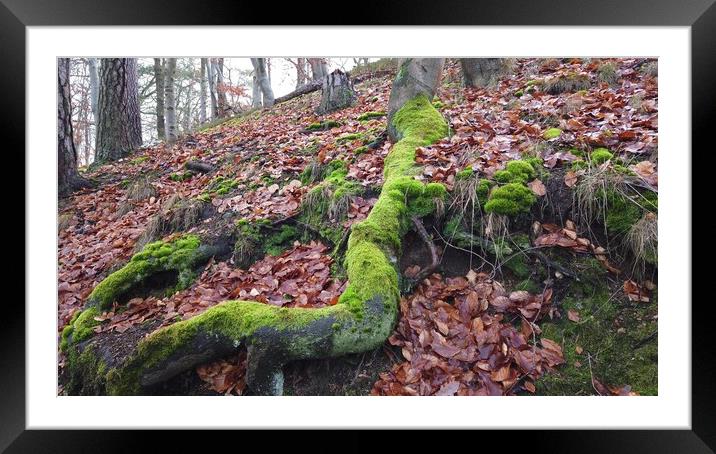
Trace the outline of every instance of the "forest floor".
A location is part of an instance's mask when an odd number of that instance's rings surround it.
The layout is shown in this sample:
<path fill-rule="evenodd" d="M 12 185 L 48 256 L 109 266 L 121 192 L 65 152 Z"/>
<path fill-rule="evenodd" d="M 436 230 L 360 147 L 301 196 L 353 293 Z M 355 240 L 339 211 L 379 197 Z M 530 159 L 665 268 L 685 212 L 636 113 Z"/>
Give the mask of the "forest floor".
<path fill-rule="evenodd" d="M 285 370 L 285 395 L 466 395 L 479 394 L 604 395 L 657 394 L 657 279 L 656 256 L 657 130 L 657 78 L 654 60 L 519 59 L 494 88 L 462 88 L 459 63 L 448 61 L 434 104 L 451 125 L 451 136 L 415 153 L 423 172 L 415 178 L 444 184 L 450 193 L 443 210 L 423 222 L 441 260 L 435 272 L 418 283 L 410 280 L 430 263 L 430 247 L 415 231 L 404 238 L 400 270 L 405 279 L 398 326 L 382 348 L 361 354 L 292 363 Z M 384 159 L 392 144 L 385 138 L 387 104 L 394 74 L 383 72 L 358 84 L 355 106 L 319 117 L 313 113 L 321 98 L 318 91 L 272 107 L 251 112 L 181 138 L 177 143 L 145 147 L 117 162 L 94 166 L 82 174 L 98 184 L 60 201 L 58 220 L 58 336 L 100 281 L 121 267 L 147 243 L 188 232 L 225 237 L 233 246 L 233 253 L 213 258 L 186 289 L 171 293 L 171 276 L 160 277 L 95 318 L 94 336 L 111 343 L 134 342 L 151 331 L 194 316 L 225 300 L 248 299 L 278 306 L 316 308 L 334 304 L 347 285 L 341 251 L 350 226 L 366 217 L 380 192 Z M 245 394 L 246 353 L 241 350 L 234 355 L 201 365 L 157 387 L 153 392 L 164 394 Z M 478 196 L 483 179 L 499 181 L 508 161 L 530 162 L 524 182 L 537 201 L 524 213 L 508 217 L 487 216 Z M 337 169 L 349 196 L 329 211 L 314 189 Z M 82 392 L 65 375 L 65 354 L 59 351 L 60 394 Z M 210 172 L 189 171 L 185 165 L 194 161 L 211 164 Z M 192 209 L 175 210 L 180 201 L 193 201 Z"/>

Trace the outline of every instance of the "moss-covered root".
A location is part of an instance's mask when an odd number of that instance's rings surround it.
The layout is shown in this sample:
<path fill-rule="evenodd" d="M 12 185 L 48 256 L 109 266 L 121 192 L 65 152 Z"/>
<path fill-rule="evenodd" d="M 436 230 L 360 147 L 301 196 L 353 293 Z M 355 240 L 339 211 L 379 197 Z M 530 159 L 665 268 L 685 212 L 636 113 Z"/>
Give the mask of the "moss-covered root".
<path fill-rule="evenodd" d="M 143 284 L 149 278 L 159 273 L 166 272 L 177 272 L 177 289 L 187 287 L 194 278 L 194 269 L 205 262 L 219 251 L 216 246 L 202 245 L 198 235 L 185 235 L 170 242 L 159 241 L 148 244 L 141 251 L 134 255 L 124 267 L 111 274 L 96 286 L 88 298 L 88 306 L 96 306 L 103 310 L 110 308 L 113 302 L 136 287 Z"/>
<path fill-rule="evenodd" d="M 447 124 L 424 94 L 407 101 L 394 117 L 393 124 L 403 137 L 393 148 L 385 160 L 384 184 L 378 200 L 366 219 L 353 227 L 346 252 L 346 267 L 350 284 L 334 306 L 319 309 L 281 308 L 254 302 L 236 301 L 225 302 L 193 318 L 159 330 L 141 341 L 134 355 L 121 368 L 113 370 L 108 376 L 107 390 L 111 394 L 133 394 L 145 387 L 161 382 L 195 365 L 234 350 L 242 343 L 249 349 L 247 383 L 252 392 L 259 394 L 280 394 L 282 390 L 282 366 L 297 359 L 330 357 L 365 351 L 380 346 L 389 335 L 396 321 L 399 301 L 398 273 L 396 268 L 402 237 L 408 230 L 411 216 L 424 216 L 434 210 L 438 199 L 446 197 L 443 185 L 422 183 L 410 177 L 415 171 L 415 147 L 429 145 L 447 134 Z"/>

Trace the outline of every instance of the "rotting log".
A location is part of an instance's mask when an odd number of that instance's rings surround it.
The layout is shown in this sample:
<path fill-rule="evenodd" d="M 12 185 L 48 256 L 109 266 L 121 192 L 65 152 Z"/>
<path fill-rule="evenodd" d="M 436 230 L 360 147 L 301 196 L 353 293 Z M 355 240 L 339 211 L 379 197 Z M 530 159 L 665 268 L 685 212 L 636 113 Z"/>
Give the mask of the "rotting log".
<path fill-rule="evenodd" d="M 395 143 L 384 162 L 384 183 L 379 198 L 367 218 L 353 226 L 348 241 L 345 262 L 349 284 L 335 305 L 319 309 L 283 308 L 250 301 L 225 301 L 194 317 L 157 330 L 139 342 L 134 352 L 119 364 L 89 370 L 101 371 L 105 393 L 116 395 L 140 394 L 147 389 L 197 365 L 233 352 L 245 344 L 248 354 L 247 385 L 254 394 L 281 395 L 283 387 L 283 365 L 295 360 L 332 357 L 361 352 L 379 347 L 390 334 L 397 320 L 399 300 L 399 275 L 397 269 L 403 237 L 413 224 L 413 219 L 427 216 L 435 210 L 437 201 L 446 197 L 446 187 L 437 183 L 425 184 L 413 178 L 418 171 L 415 161 L 415 148 L 433 143 L 447 135 L 448 125 L 423 92 L 406 101 L 393 116 L 392 125 L 403 139 Z M 97 382 L 97 376 L 88 376 L 86 381 Z"/>

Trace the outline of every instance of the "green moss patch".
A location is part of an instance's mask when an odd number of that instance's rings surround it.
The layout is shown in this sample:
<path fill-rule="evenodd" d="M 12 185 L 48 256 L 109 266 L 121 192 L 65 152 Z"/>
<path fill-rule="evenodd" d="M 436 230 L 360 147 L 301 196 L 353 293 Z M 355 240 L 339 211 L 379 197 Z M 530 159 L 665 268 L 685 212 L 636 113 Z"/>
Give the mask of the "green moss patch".
<path fill-rule="evenodd" d="M 602 269 L 598 279 L 589 280 L 578 287 L 573 287 L 562 301 L 562 318 L 544 322 L 541 326 L 542 336 L 561 343 L 566 363 L 555 372 L 545 375 L 536 383 L 538 395 L 596 395 L 592 383 L 592 376 L 605 385 L 619 388 L 628 385 L 641 395 L 658 395 L 657 341 L 655 337 L 657 329 L 657 302 L 643 303 L 630 302 L 623 296 L 610 291 L 605 284 L 607 277 Z M 576 266 L 592 268 L 595 274 L 600 265 L 583 262 Z M 574 322 L 567 318 L 568 310 L 578 314 L 579 322 Z"/>
<path fill-rule="evenodd" d="M 386 116 L 386 112 L 382 111 L 370 111 L 362 114 L 356 119 L 359 121 L 367 121 L 372 119 L 381 118 L 385 116 Z"/>
<path fill-rule="evenodd" d="M 543 138 L 546 140 L 550 140 L 556 138 L 560 136 L 562 132 L 562 130 L 558 128 L 548 128 L 543 134 Z"/>
<path fill-rule="evenodd" d="M 204 257 L 199 251 L 200 247 L 200 239 L 195 235 L 186 235 L 169 242 L 159 241 L 148 244 L 138 253 L 134 255 L 126 265 L 110 275 L 97 285 L 88 298 L 88 305 L 108 309 L 116 299 L 155 274 L 166 271 L 175 271 L 178 275 L 177 290 L 188 287 L 195 277 L 194 269 Z"/>
<path fill-rule="evenodd" d="M 332 120 L 323 120 L 325 121 L 311 123 L 306 129 L 312 131 L 327 130 L 332 128 L 341 126 L 340 122 Z"/>

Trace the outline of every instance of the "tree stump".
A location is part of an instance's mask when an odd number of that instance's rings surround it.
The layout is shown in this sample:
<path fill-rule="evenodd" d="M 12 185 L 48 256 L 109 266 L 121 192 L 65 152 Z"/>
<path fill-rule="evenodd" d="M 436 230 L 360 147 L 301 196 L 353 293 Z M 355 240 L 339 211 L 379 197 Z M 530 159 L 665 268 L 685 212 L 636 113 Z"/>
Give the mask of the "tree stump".
<path fill-rule="evenodd" d="M 353 86 L 347 73 L 340 70 L 335 70 L 322 79 L 322 96 L 321 101 L 316 113 L 320 115 L 350 106 L 354 103 L 356 98 Z"/>
<path fill-rule="evenodd" d="M 496 84 L 499 78 L 509 71 L 509 63 L 508 59 L 500 58 L 462 58 L 461 63 L 465 86 L 470 87 L 483 87 L 492 86 Z"/>

